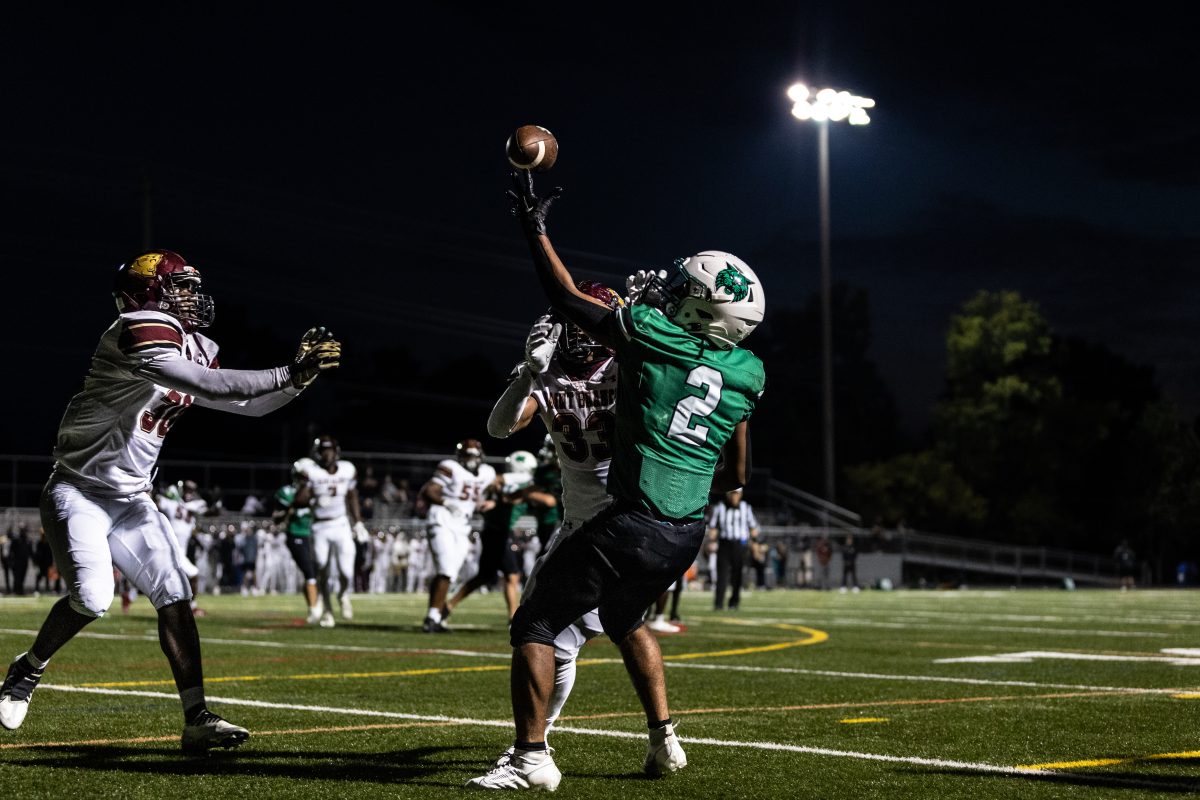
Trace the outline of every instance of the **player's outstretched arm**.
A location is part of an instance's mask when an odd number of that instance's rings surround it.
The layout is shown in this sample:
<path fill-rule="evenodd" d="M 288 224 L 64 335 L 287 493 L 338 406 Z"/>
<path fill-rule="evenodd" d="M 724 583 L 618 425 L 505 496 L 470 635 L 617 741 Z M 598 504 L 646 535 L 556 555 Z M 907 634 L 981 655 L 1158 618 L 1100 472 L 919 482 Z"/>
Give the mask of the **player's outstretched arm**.
<path fill-rule="evenodd" d="M 536 320 L 527 338 L 525 349 L 525 359 L 516 369 L 509 384 L 490 413 L 487 424 L 489 435 L 502 439 L 527 426 L 537 412 L 537 402 L 531 395 L 534 388 L 535 376 L 545 372 L 548 368 L 561 332 L 561 325 L 554 323 L 548 314 Z"/>
<path fill-rule="evenodd" d="M 603 344 L 610 345 L 617 341 L 619 335 L 614 311 L 608 305 L 578 290 L 570 273 L 555 251 L 546 233 L 546 218 L 553 202 L 560 196 L 561 188 L 556 188 L 543 198 L 534 194 L 531 174 L 524 170 L 513 170 L 512 177 L 514 188 L 508 192 L 514 214 L 522 224 L 540 282 L 553 308 Z"/>
<path fill-rule="evenodd" d="M 198 405 L 241 415 L 259 417 L 283 407 L 296 397 L 322 373 L 336 368 L 340 365 L 341 345 L 325 327 L 313 327 L 303 335 L 296 355 L 291 364 L 286 368 L 288 376 L 283 386 L 276 390 L 250 397 L 223 396 L 209 397 L 193 392 L 187 393 L 196 395 Z M 240 371 L 210 369 L 200 371 L 223 375 Z"/>

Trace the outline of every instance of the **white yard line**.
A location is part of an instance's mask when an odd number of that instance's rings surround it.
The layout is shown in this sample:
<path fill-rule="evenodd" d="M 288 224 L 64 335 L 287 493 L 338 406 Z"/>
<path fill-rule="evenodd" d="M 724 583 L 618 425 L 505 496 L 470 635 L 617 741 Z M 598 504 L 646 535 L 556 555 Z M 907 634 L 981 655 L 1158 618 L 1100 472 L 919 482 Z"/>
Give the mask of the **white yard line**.
<path fill-rule="evenodd" d="M 722 747 L 767 750 L 892 763 L 1014 775 L 1042 775 L 1053 776 L 1059 774 L 1052 770 L 1028 769 L 985 763 L 910 756 L 898 756 L 769 742 L 758 742 L 686 737 L 682 740 L 688 743 Z M 344 708 L 286 703 L 280 703 L 213 696 L 208 699 L 213 702 L 251 707 L 319 713 L 470 725 L 482 727 L 512 728 L 512 720 L 492 720 L 436 715 L 424 715 L 368 709 Z M 42 689 L 93 694 L 158 698 L 178 702 L 178 695 L 158 692 L 104 689 L 63 685 L 43 684 Z M 646 733 L 565 726 L 555 726 L 555 734 L 573 734 L 645 741 Z"/>
<path fill-rule="evenodd" d="M 821 677 L 849 678 L 907 682 L 922 682 L 988 686 L 999 686 L 1111 692 L 1117 694 L 1176 694 L 1186 690 L 1178 688 L 1149 688 L 1102 686 L 1005 680 L 998 680 L 921 675 L 888 674 L 778 667 L 760 667 L 725 664 L 705 664 L 693 662 L 678 662 L 666 661 L 665 666 L 672 668 L 809 675 Z M 611 663 L 622 663 L 614 659 Z"/>
<path fill-rule="evenodd" d="M 349 652 L 453 655 L 466 657 L 511 660 L 511 652 L 494 652 L 451 649 L 378 647 L 343 644 L 328 644 L 202 637 L 202 645 L 218 644 L 291 650 L 315 650 Z M 84 631 L 77 634 L 75 638 L 89 638 L 105 640 L 159 642 L 157 634 L 109 634 Z M 36 636 L 37 630 L 0 629 L 0 634 Z"/>

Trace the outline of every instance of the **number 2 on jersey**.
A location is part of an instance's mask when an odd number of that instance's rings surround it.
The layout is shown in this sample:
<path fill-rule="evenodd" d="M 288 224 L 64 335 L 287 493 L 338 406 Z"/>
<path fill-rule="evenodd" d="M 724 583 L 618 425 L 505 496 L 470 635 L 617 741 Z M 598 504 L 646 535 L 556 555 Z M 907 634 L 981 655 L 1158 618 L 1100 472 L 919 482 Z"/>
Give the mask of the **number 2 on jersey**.
<path fill-rule="evenodd" d="M 686 384 L 706 390 L 704 396 L 688 395 L 677 403 L 668 432 L 669 436 L 691 444 L 699 445 L 705 443 L 710 427 L 698 424 L 700 419 L 707 417 L 714 412 L 720 401 L 723 385 L 723 376 L 719 371 L 706 366 L 698 366 L 688 373 Z"/>

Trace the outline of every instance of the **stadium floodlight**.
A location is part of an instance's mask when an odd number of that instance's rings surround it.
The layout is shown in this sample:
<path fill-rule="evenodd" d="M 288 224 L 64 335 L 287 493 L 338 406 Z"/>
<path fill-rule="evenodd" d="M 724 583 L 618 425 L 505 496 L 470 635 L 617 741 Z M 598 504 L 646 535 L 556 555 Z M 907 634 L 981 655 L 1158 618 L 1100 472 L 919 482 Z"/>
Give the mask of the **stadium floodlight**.
<path fill-rule="evenodd" d="M 814 91 L 803 83 L 795 83 L 787 91 L 787 96 L 793 102 L 792 115 L 799 120 L 818 122 L 819 142 L 819 183 L 821 238 L 821 302 L 824 486 L 825 499 L 831 503 L 836 501 L 835 488 L 831 297 L 828 123 L 846 120 L 852 125 L 867 125 L 871 120 L 866 110 L 875 107 L 874 99 L 854 95 L 849 92 L 826 88 Z"/>
<path fill-rule="evenodd" d="M 792 116 L 803 121 L 847 121 L 853 125 L 867 125 L 871 120 L 866 110 L 875 107 L 874 99 L 853 95 L 847 91 L 842 91 L 826 88 L 814 92 L 801 82 L 789 87 L 787 94 L 793 102 Z"/>

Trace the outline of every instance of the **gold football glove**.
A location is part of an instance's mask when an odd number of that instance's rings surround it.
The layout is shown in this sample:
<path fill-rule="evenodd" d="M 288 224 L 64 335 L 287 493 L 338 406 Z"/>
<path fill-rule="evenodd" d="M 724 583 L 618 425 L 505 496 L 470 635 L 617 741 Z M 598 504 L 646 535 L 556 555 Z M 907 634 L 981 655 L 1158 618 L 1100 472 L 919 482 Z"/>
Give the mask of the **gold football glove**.
<path fill-rule="evenodd" d="M 313 327 L 304 334 L 292 366 L 292 383 L 295 388 L 304 388 L 311 384 L 321 372 L 337 368 L 340 363 L 341 345 L 325 327 Z"/>

